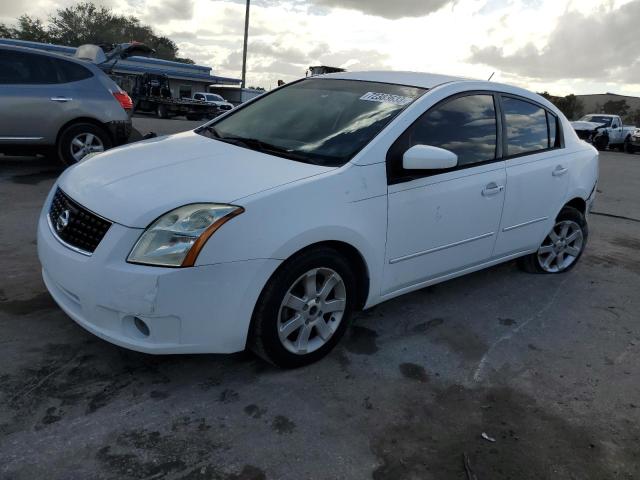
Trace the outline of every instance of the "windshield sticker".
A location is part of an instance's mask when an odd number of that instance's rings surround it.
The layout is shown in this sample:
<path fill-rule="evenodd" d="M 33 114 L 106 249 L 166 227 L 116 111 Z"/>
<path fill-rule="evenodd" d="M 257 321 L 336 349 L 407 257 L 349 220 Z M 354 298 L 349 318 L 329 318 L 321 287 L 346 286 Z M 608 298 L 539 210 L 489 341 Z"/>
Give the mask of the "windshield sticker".
<path fill-rule="evenodd" d="M 360 96 L 360 100 L 370 101 L 384 103 L 390 103 L 396 105 L 403 106 L 408 104 L 412 102 L 413 98 L 404 96 L 382 93 L 368 92 L 361 97 Z"/>

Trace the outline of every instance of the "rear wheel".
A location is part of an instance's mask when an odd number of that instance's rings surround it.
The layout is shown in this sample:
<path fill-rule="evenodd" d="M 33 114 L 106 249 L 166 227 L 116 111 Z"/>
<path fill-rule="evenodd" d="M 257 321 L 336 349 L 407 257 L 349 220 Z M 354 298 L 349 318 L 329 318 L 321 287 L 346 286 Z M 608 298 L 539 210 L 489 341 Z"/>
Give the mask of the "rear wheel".
<path fill-rule="evenodd" d="M 67 127 L 62 133 L 59 138 L 57 146 L 57 153 L 60 161 L 66 165 L 71 165 L 76 163 L 83 159 L 88 153 L 99 153 L 111 148 L 112 142 L 110 137 L 106 130 L 96 125 L 87 123 L 79 123 Z"/>
<path fill-rule="evenodd" d="M 627 153 L 634 153 L 634 148 L 632 144 L 631 146 L 631 142 L 629 137 L 628 136 L 625 140 L 623 147 L 623 151 Z"/>
<path fill-rule="evenodd" d="M 167 108 L 165 105 L 158 105 L 156 111 L 158 118 L 165 119 L 169 118 L 169 116 Z"/>
<path fill-rule="evenodd" d="M 354 307 L 356 288 L 356 278 L 347 260 L 337 250 L 323 247 L 303 252 L 284 263 L 269 281 L 262 293 L 254 311 L 249 339 L 249 347 L 262 358 L 282 368 L 295 368 L 317 361 L 332 350 L 346 330 Z"/>
<path fill-rule="evenodd" d="M 588 237 L 588 227 L 583 214 L 578 210 L 572 207 L 565 207 L 559 214 L 551 231 L 543 241 L 537 252 L 524 257 L 520 261 L 520 266 L 526 271 L 533 273 L 563 273 L 573 268 L 583 253 Z"/>

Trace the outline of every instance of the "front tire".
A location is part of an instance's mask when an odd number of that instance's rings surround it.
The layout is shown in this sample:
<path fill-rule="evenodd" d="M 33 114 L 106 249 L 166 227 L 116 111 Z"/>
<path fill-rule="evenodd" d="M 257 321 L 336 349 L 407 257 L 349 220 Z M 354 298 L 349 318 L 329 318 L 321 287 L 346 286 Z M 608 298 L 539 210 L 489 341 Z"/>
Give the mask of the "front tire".
<path fill-rule="evenodd" d="M 543 241 L 537 252 L 526 256 L 520 259 L 519 264 L 525 271 L 532 273 L 547 273 L 554 274 L 567 272 L 575 266 L 583 253 L 587 243 L 588 235 L 588 226 L 584 215 L 578 210 L 572 207 L 566 206 L 560 212 L 551 231 Z"/>
<path fill-rule="evenodd" d="M 315 362 L 329 353 L 343 336 L 351 318 L 356 298 L 356 278 L 349 263 L 337 250 L 326 246 L 305 251 L 288 260 L 279 268 L 266 285 L 256 305 L 249 334 L 249 348 L 265 360 L 282 368 L 296 368 Z"/>
<path fill-rule="evenodd" d="M 597 137 L 594 141 L 594 145 L 597 150 L 602 151 L 606 149 L 609 144 L 609 138 L 605 136 L 599 136 L 601 137 Z"/>
<path fill-rule="evenodd" d="M 98 153 L 106 150 L 112 147 L 112 142 L 110 137 L 106 130 L 96 125 L 88 123 L 77 123 L 66 128 L 60 135 L 56 148 L 58 157 L 62 163 L 68 166 L 72 165 L 80 161 L 89 153 Z"/>

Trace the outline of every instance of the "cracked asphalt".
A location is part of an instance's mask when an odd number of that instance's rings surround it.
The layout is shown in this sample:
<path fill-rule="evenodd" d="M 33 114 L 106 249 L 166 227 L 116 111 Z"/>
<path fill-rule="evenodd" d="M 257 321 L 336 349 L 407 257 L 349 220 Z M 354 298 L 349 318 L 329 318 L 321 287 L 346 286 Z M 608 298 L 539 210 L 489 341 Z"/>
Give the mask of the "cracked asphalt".
<path fill-rule="evenodd" d="M 189 479 L 242 480 L 277 479 L 465 479 L 464 453 L 478 479 L 640 479 L 640 156 L 609 152 L 601 154 L 601 178 L 587 251 L 574 270 L 561 276 L 526 275 L 511 262 L 400 297 L 358 315 L 342 344 L 326 360 L 296 371 L 278 371 L 247 353 L 224 356 L 153 356 L 130 352 L 100 340 L 80 328 L 53 303 L 42 284 L 35 246 L 36 219 L 46 194 L 60 171 L 50 159 L 0 157 L 0 424 L 0 479 Z M 162 128 L 184 128 L 173 119 Z"/>

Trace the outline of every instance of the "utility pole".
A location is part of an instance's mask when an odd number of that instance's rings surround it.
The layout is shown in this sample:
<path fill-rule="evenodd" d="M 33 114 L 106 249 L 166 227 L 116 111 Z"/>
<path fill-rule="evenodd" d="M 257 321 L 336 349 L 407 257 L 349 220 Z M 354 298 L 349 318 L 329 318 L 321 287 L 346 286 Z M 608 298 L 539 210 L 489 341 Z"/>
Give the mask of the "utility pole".
<path fill-rule="evenodd" d="M 250 4 L 250 0 L 246 0 L 246 10 L 245 19 L 244 38 L 243 53 L 242 74 L 242 82 L 241 87 L 244 88 L 246 87 L 246 68 L 247 50 L 248 38 L 249 20 Z"/>

